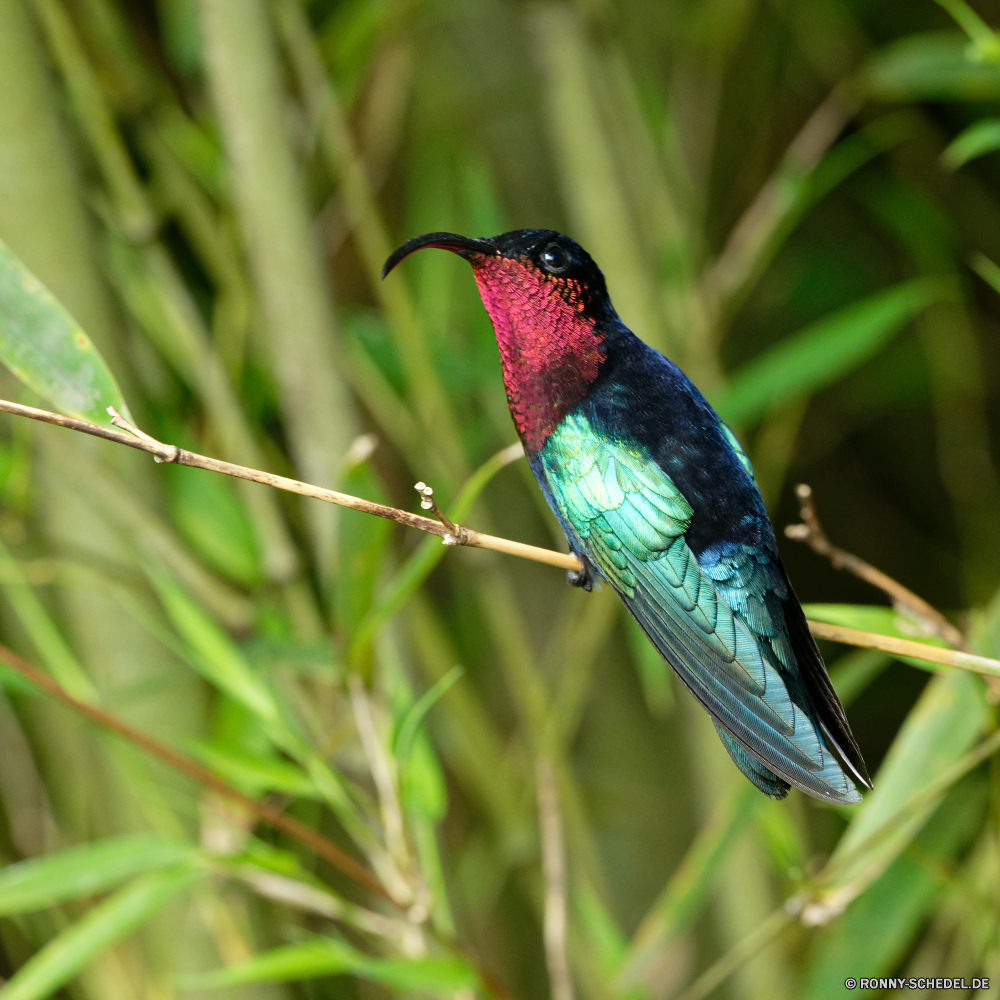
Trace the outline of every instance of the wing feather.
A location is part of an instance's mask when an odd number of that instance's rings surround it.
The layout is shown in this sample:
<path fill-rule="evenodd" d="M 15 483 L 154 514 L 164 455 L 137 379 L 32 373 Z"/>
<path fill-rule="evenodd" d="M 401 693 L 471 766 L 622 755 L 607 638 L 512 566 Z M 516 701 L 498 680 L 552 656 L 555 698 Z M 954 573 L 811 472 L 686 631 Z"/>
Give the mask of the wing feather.
<path fill-rule="evenodd" d="M 838 717 L 828 702 L 833 689 L 818 686 L 824 700 L 818 711 L 810 702 L 811 688 L 821 684 L 810 677 L 809 691 L 795 679 L 796 660 L 781 605 L 790 597 L 783 571 L 763 554 L 741 545 L 721 543 L 696 558 L 684 538 L 694 512 L 667 475 L 643 449 L 631 444 L 606 440 L 594 432 L 582 412 L 569 415 L 549 439 L 539 457 L 558 513 L 571 527 L 581 550 L 615 589 L 659 652 L 712 716 L 734 761 L 768 794 L 779 794 L 787 782 L 829 802 L 852 803 L 861 799 L 841 763 L 844 752 L 836 736 Z"/>

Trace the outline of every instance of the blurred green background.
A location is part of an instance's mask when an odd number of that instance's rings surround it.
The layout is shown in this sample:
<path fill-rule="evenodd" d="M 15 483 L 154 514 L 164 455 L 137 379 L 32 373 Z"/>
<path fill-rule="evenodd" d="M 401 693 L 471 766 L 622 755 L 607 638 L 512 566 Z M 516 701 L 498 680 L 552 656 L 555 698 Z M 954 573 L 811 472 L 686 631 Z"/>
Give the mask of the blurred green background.
<path fill-rule="evenodd" d="M 921 594 L 963 628 L 970 650 L 1000 658 L 1000 45 L 997 8 L 954 0 L 589 0 L 525 3 L 490 0 L 0 0 L 0 239 L 63 303 L 104 356 L 139 427 L 180 446 L 416 511 L 418 478 L 463 524 L 542 546 L 565 545 L 523 461 L 490 460 L 514 441 L 491 330 L 465 263 L 443 253 L 414 256 L 383 285 L 378 269 L 398 242 L 431 229 L 489 236 L 513 228 L 554 228 L 579 240 L 604 270 L 617 311 L 638 334 L 681 364 L 746 444 L 777 530 L 799 517 L 791 485 L 810 482 L 829 536 Z M 823 648 L 876 784 L 860 808 L 837 811 L 794 792 L 782 803 L 767 802 L 734 770 L 705 718 L 627 621 L 612 594 L 566 588 L 560 571 L 480 551 L 452 549 L 381 522 L 7 416 L 0 420 L 0 637 L 71 691 L 200 759 L 231 784 L 318 829 L 373 868 L 400 906 L 367 894 L 305 850 L 0 671 L 0 991 L 0 999 L 345 998 L 487 995 L 475 969 L 488 970 L 518 1000 L 837 997 L 847 976 L 987 976 L 1000 983 L 1000 776 L 992 760 L 995 702 L 979 677 L 830 645 Z M 922 639 L 879 593 L 782 537 L 790 577 L 816 618 Z M 4 371 L 0 396 L 50 406 Z M 37 352 L 31 363 L 44 376 L 67 359 Z"/>

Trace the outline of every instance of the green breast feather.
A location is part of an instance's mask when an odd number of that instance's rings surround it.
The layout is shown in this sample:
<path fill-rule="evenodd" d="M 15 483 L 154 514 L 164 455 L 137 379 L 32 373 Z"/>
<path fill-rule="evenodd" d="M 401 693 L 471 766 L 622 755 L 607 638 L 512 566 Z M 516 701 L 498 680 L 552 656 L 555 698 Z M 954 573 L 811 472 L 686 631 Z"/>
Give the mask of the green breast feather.
<path fill-rule="evenodd" d="M 595 432 L 582 413 L 569 414 L 547 441 L 540 457 L 557 509 L 573 529 L 589 559 L 614 588 L 667 661 L 713 717 L 718 727 L 783 779 L 831 802 L 855 802 L 861 799 L 820 737 L 808 713 L 790 699 L 782 674 L 795 670 L 783 620 L 760 617 L 766 602 L 767 577 L 764 573 L 743 574 L 740 561 L 753 560 L 749 550 L 718 557 L 704 570 L 684 540 L 693 515 L 692 507 L 646 450 L 636 444 L 611 441 Z M 738 577 L 753 581 L 752 586 L 734 589 L 723 581 Z"/>

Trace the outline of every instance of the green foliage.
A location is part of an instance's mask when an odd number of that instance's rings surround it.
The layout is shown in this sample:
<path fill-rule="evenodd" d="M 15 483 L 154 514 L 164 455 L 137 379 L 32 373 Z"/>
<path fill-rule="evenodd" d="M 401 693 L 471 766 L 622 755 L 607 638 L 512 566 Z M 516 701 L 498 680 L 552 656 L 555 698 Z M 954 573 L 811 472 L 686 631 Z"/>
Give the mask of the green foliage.
<path fill-rule="evenodd" d="M 933 304 L 956 293 L 949 281 L 920 279 L 871 296 L 832 315 L 791 336 L 734 372 L 724 392 L 714 402 L 722 419 L 739 426 L 754 426 L 768 413 L 799 397 L 810 395 L 848 374 L 869 358 L 921 311 Z"/>
<path fill-rule="evenodd" d="M 972 124 L 957 136 L 946 148 L 942 154 L 942 162 L 947 168 L 954 170 L 973 159 L 1000 149 L 1000 119 L 984 119 Z"/>
<path fill-rule="evenodd" d="M 10 915 L 53 906 L 62 902 L 96 894 L 144 872 L 173 865 L 190 858 L 193 852 L 191 846 L 148 835 L 137 835 L 129 837 L 108 839 L 48 856 L 11 865 L 0 871 L 0 914 Z"/>
<path fill-rule="evenodd" d="M 882 100 L 899 101 L 941 100 L 946 101 L 981 101 L 1000 98 L 1000 76 L 994 66 L 973 60 L 967 42 L 957 33 L 935 33 L 905 38 L 885 48 L 869 63 L 865 76 L 865 84 L 870 93 Z"/>
<path fill-rule="evenodd" d="M 283 982 L 342 974 L 353 974 L 388 987 L 409 991 L 445 992 L 473 988 L 477 983 L 475 975 L 467 965 L 459 960 L 446 958 L 404 959 L 372 959 L 341 941 L 330 939 L 315 939 L 264 953 L 248 963 L 186 979 L 183 984 L 190 989 L 210 989 L 264 982 Z"/>
<path fill-rule="evenodd" d="M 887 976 L 901 959 L 911 939 L 947 885 L 947 875 L 974 838 L 982 822 L 987 796 L 986 784 L 980 780 L 966 780 L 952 791 L 908 847 L 867 890 L 854 901 L 826 938 L 813 958 L 803 996 L 813 999 L 842 996 L 842 981 L 861 967 L 873 976 Z"/>
<path fill-rule="evenodd" d="M 125 417 L 130 414 L 113 376 L 87 334 L 62 306 L 4 243 L 0 242 L 0 361 L 29 387 L 64 413 L 104 425 L 111 424 L 107 408 L 114 405 Z"/>
<path fill-rule="evenodd" d="M 41 1000 L 66 983 L 108 948 L 134 932 L 179 895 L 191 889 L 204 875 L 203 869 L 190 865 L 179 865 L 143 876 L 90 909 L 82 918 L 61 932 L 43 947 L 5 984 L 4 996 L 16 1000 Z"/>

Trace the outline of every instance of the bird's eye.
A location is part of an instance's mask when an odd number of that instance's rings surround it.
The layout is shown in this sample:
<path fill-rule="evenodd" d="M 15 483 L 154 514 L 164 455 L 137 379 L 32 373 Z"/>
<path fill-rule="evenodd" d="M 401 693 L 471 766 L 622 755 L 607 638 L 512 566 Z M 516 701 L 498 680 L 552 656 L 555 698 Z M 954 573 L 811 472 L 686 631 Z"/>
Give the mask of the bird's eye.
<path fill-rule="evenodd" d="M 542 252 L 540 256 L 540 260 L 544 268 L 549 272 L 553 274 L 559 274 L 564 272 L 568 267 L 570 262 L 568 256 L 558 245 L 553 243 L 547 246 Z"/>

